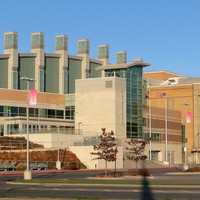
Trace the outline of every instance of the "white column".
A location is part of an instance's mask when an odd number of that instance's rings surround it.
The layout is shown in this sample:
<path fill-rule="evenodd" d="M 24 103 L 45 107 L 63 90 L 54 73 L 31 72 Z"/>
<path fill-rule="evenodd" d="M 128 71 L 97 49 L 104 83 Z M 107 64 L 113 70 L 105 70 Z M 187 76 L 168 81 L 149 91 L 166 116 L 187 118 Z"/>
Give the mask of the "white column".
<path fill-rule="evenodd" d="M 35 67 L 35 89 L 39 91 L 40 91 L 40 69 L 44 69 L 44 34 L 41 32 L 33 32 L 31 35 L 31 52 L 36 54 Z"/>
<path fill-rule="evenodd" d="M 8 32 L 4 33 L 4 52 L 5 54 L 9 54 L 8 65 L 8 89 L 18 89 L 13 87 L 14 86 L 13 81 L 13 71 L 17 71 L 18 69 L 18 34 L 15 32 Z"/>
<path fill-rule="evenodd" d="M 89 40 L 87 39 L 81 39 L 79 40 L 78 41 L 78 56 L 82 57 L 81 70 L 81 78 L 84 79 L 88 78 L 89 74 L 90 66 L 89 51 Z"/>
<path fill-rule="evenodd" d="M 64 74 L 64 70 L 68 70 L 68 53 L 67 44 L 68 40 L 66 36 L 64 35 L 57 35 L 56 38 L 56 53 L 60 55 L 59 62 L 59 92 L 60 94 L 64 94 L 64 87 L 65 89 L 64 82 L 64 78 L 65 80 Z"/>
<path fill-rule="evenodd" d="M 102 63 L 102 67 L 106 67 L 108 65 L 109 61 L 109 46 L 106 44 L 102 44 L 104 45 L 99 45 L 98 48 L 98 61 L 99 59 Z M 106 71 L 102 70 L 102 77 L 105 77 L 105 72 Z"/>

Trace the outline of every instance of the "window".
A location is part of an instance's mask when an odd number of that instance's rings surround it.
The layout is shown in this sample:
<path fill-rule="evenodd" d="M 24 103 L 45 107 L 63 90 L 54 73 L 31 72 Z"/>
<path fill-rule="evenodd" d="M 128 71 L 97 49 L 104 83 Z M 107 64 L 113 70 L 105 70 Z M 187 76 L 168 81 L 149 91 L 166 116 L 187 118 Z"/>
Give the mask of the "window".
<path fill-rule="evenodd" d="M 0 106 L 0 116 L 4 116 L 4 110 L 3 106 Z"/>
<path fill-rule="evenodd" d="M 13 89 L 18 89 L 18 72 L 17 71 L 13 71 L 12 73 L 13 83 Z"/>
<path fill-rule="evenodd" d="M 19 116 L 26 116 L 26 108 L 24 107 L 19 107 Z"/>
<path fill-rule="evenodd" d="M 11 116 L 19 116 L 19 108 L 17 107 L 10 107 Z"/>
<path fill-rule="evenodd" d="M 151 151 L 151 159 L 155 161 L 158 161 L 159 159 L 159 151 Z"/>
<path fill-rule="evenodd" d="M 73 106 L 67 106 L 65 109 L 65 118 L 67 119 L 74 120 L 75 107 Z"/>
<path fill-rule="evenodd" d="M 63 119 L 64 117 L 64 111 L 62 110 L 56 110 L 56 118 Z"/>
<path fill-rule="evenodd" d="M 29 116 L 32 117 L 37 117 L 38 115 L 38 109 L 36 108 L 29 108 Z"/>
<path fill-rule="evenodd" d="M 39 117 L 46 118 L 47 118 L 48 111 L 47 110 L 47 109 L 39 109 Z"/>
<path fill-rule="evenodd" d="M 48 118 L 55 118 L 55 110 L 51 109 L 48 109 Z"/>
<path fill-rule="evenodd" d="M 151 140 L 154 141 L 160 141 L 161 139 L 161 134 L 159 133 L 153 133 L 152 131 L 151 136 Z M 149 133 L 145 133 L 145 139 L 149 140 L 150 138 L 150 134 Z"/>

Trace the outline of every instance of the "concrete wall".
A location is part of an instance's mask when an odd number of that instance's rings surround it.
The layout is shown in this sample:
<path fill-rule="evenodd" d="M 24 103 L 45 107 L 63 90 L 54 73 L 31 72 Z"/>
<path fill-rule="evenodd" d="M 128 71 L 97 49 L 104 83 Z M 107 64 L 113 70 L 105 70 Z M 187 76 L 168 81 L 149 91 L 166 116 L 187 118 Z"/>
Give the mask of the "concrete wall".
<path fill-rule="evenodd" d="M 70 146 L 69 149 L 71 151 L 76 154 L 76 155 L 80 160 L 81 162 L 85 164 L 85 166 L 89 169 L 105 169 L 105 161 L 103 160 L 97 160 L 93 159 L 96 157 L 93 155 L 91 155 L 91 152 L 94 152 L 93 147 L 94 146 Z M 118 147 L 117 161 L 116 165 L 118 169 L 122 169 L 123 167 L 123 149 L 122 147 Z M 107 164 L 107 168 L 110 169 L 114 169 L 115 165 L 115 162 L 108 162 Z"/>
<path fill-rule="evenodd" d="M 182 162 L 182 144 L 180 143 L 174 143 L 170 142 L 172 143 L 168 143 L 168 152 L 172 152 L 170 153 L 168 153 L 168 162 L 170 162 L 176 164 L 181 164 Z M 165 142 L 152 142 L 152 151 L 158 151 L 159 153 L 158 152 L 159 158 L 158 156 L 158 161 L 162 162 L 165 161 Z M 149 144 L 147 144 L 146 147 L 145 151 L 145 155 L 148 155 L 149 149 Z"/>
<path fill-rule="evenodd" d="M 64 134 L 48 133 L 34 133 L 36 134 L 32 133 L 34 134 L 29 134 L 29 140 L 35 143 L 43 145 L 46 148 L 63 148 L 70 147 L 68 146 L 75 144 L 73 143 L 81 142 L 79 143 L 83 142 L 83 137 L 80 135 Z M 26 134 L 20 134 L 16 135 L 10 135 L 13 136 L 19 136 L 26 137 Z"/>
<path fill-rule="evenodd" d="M 81 80 L 76 80 L 75 106 L 76 110 L 75 115 L 75 129 L 81 129 L 83 135 L 94 136 L 101 134 L 101 128 L 106 128 L 108 131 L 113 130 L 117 137 L 118 138 L 125 138 L 126 136 L 126 89 L 125 80 L 121 78 L 113 77 L 107 77 L 103 78 L 93 78 Z"/>

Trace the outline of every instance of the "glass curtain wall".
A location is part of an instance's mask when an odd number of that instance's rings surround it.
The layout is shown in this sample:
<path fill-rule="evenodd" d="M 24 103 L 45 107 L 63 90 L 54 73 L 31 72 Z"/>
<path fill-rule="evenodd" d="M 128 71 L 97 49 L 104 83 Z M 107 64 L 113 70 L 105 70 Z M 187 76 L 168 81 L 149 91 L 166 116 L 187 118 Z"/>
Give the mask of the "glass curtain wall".
<path fill-rule="evenodd" d="M 144 137 L 143 132 L 143 76 L 142 78 L 143 67 L 141 66 L 133 66 L 135 67 L 131 67 L 124 69 L 113 69 L 105 70 L 105 76 L 109 77 L 110 76 L 114 76 L 119 77 L 126 78 L 126 84 L 127 104 L 127 113 L 126 111 L 127 117 L 127 137 L 130 138 L 142 138 Z"/>

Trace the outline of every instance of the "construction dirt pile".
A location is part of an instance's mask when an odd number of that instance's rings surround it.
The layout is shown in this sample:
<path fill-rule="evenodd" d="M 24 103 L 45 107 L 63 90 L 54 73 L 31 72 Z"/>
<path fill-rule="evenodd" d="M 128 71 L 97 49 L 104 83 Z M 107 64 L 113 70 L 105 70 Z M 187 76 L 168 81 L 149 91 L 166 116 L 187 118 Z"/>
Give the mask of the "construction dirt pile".
<path fill-rule="evenodd" d="M 0 138 L 0 150 L 11 150 L 26 149 L 27 142 L 25 138 L 26 137 L 15 137 L 3 136 L 1 137 Z M 31 142 L 29 142 L 29 148 L 32 149 L 40 148 L 44 148 L 43 145 L 38 144 Z"/>
<path fill-rule="evenodd" d="M 56 150 L 47 150 L 43 149 L 45 150 L 31 150 L 30 153 L 30 162 L 33 163 L 47 163 L 49 169 L 55 168 L 56 166 L 56 162 L 58 158 L 58 151 Z M 85 168 L 83 164 L 80 161 L 75 154 L 70 151 L 69 151 L 66 149 L 62 149 L 60 150 L 59 151 L 59 160 L 60 160 L 62 164 L 62 168 L 69 169 L 76 169 Z M 17 165 L 22 163 L 26 163 L 26 151 L 1 151 L 0 154 L 0 162 L 13 162 Z"/>

